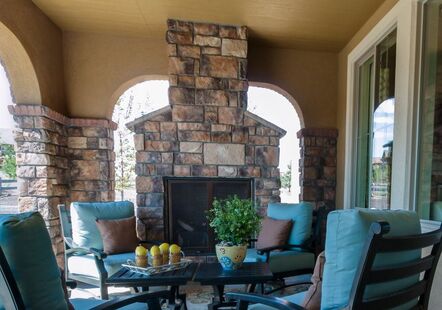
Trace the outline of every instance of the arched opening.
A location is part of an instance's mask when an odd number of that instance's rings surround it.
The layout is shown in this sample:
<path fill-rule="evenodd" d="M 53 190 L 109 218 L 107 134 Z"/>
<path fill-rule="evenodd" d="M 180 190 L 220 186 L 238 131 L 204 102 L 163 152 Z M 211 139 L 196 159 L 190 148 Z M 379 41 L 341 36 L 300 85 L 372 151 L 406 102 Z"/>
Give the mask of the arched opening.
<path fill-rule="evenodd" d="M 13 103 L 11 88 L 5 68 L 4 68 L 0 62 L 0 213 L 17 213 L 17 201 L 18 197 L 16 177 L 17 177 L 16 169 L 15 150 L 15 142 L 13 132 L 15 125 L 12 115 L 9 112 L 7 107 Z"/>
<path fill-rule="evenodd" d="M 124 125 L 130 122 L 141 116 L 164 107 L 168 105 L 168 89 L 169 85 L 168 81 L 162 80 L 155 80 L 141 81 L 135 78 L 134 83 L 129 86 L 125 83 L 127 88 L 124 92 L 120 90 L 116 92 L 121 94 L 117 100 L 113 111 L 112 120 L 119 125 L 114 135 L 115 164 L 116 200 L 126 200 L 135 201 L 136 197 L 135 184 L 135 151 L 133 139 L 133 133 Z"/>
<path fill-rule="evenodd" d="M 248 94 L 248 110 L 287 131 L 287 133 L 280 141 L 279 166 L 281 177 L 281 202 L 298 202 L 300 193 L 299 180 L 299 160 L 300 156 L 299 141 L 296 134 L 304 125 L 302 114 L 300 109 L 295 99 L 286 92 L 275 85 L 262 83 L 250 83 Z"/>
<path fill-rule="evenodd" d="M 12 91 L 14 103 L 21 104 L 41 104 L 41 96 L 40 87 L 34 67 L 30 58 L 25 49 L 19 40 L 4 24 L 0 22 L 0 59 L 7 73 Z"/>

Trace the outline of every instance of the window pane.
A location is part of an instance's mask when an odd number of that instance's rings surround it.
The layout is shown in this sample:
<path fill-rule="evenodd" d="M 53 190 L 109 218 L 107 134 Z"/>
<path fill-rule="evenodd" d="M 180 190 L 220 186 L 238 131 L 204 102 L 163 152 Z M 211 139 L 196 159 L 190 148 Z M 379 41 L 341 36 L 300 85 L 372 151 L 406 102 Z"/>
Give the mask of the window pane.
<path fill-rule="evenodd" d="M 421 83 L 421 96 L 419 105 L 420 115 L 419 131 L 418 135 L 419 139 L 419 149 L 417 181 L 417 210 L 421 218 L 433 220 L 442 221 L 442 63 L 441 54 L 442 40 L 441 36 L 442 32 L 441 1 L 427 1 L 424 7 L 424 31 L 422 53 Z"/>

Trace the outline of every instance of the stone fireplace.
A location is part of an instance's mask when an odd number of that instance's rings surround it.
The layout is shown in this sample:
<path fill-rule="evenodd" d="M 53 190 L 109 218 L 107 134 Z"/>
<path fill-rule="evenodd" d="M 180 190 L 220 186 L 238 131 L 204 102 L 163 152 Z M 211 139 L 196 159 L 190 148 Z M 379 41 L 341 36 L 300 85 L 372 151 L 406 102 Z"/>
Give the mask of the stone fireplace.
<path fill-rule="evenodd" d="M 164 240 L 171 237 L 170 230 L 170 221 L 167 217 L 171 212 L 166 184 L 171 180 L 178 177 L 182 180 L 207 180 L 219 182 L 233 180 L 252 180 L 251 196 L 262 214 L 269 202 L 279 201 L 280 177 L 278 168 L 279 162 L 279 141 L 286 131 L 247 111 L 247 27 L 229 26 L 173 20 L 169 20 L 167 35 L 169 63 L 169 106 L 141 117 L 126 125 L 134 132 L 136 155 L 137 227 L 139 236 L 151 240 Z M 194 195 L 187 190 L 187 195 Z"/>

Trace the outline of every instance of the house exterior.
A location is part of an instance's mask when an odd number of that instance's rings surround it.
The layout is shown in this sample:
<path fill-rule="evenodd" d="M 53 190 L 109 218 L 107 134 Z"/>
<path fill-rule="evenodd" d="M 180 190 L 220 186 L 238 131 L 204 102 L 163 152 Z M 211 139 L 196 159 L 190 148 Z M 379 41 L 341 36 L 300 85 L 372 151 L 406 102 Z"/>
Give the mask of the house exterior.
<path fill-rule="evenodd" d="M 82 8 L 79 2 L 72 7 L 49 0 L 1 0 L 0 5 L 0 58 L 8 73 L 15 104 L 8 110 L 14 115 L 19 131 L 15 138 L 18 146 L 18 177 L 21 181 L 19 205 L 21 210 L 38 210 L 43 213 L 50 229 L 55 251 L 61 259 L 62 244 L 56 205 L 73 201 L 106 201 L 114 199 L 113 131 L 116 125 L 110 120 L 115 102 L 124 91 L 138 82 L 155 79 L 170 79 L 171 36 L 165 39 L 168 18 L 219 25 L 247 26 L 250 32 L 244 59 L 248 83 L 275 85 L 295 98 L 304 128 L 299 132 L 301 159 L 300 171 L 301 199 L 311 201 L 318 207 L 336 208 L 371 207 L 414 210 L 421 216 L 423 230 L 436 229 L 441 221 L 442 181 L 439 173 L 440 159 L 438 126 L 441 79 L 440 75 L 441 21 L 439 0 L 366 0 L 347 8 L 348 1 L 330 1 L 322 6 L 304 1 L 297 8 L 285 0 L 283 7 L 271 6 L 283 17 L 277 18 L 260 10 L 259 5 L 248 1 L 240 4 L 225 0 L 224 5 L 203 5 L 197 1 L 189 1 L 188 6 L 172 1 L 166 4 L 141 4 L 141 10 L 136 10 L 137 1 L 128 1 L 120 17 L 109 7 L 97 8 L 83 7 L 89 13 L 82 16 L 74 12 Z M 442 297 L 436 293 L 442 286 L 442 270 L 440 266 L 433 289 L 432 304 L 433 309 L 442 308 Z M 303 24 L 317 25 L 316 31 L 299 30 Z M 267 24 L 263 26 L 254 20 L 255 16 L 266 16 Z M 209 27 L 203 30 L 203 36 L 211 37 Z M 97 21 L 106 9 L 110 15 Z M 148 18 L 142 12 L 155 12 Z M 323 12 L 333 12 L 331 19 Z M 247 91 L 243 84 L 238 91 Z M 279 190 L 276 184 L 270 191 Z M 320 24 L 324 18 L 329 24 Z M 269 199 L 277 192 L 270 192 Z"/>

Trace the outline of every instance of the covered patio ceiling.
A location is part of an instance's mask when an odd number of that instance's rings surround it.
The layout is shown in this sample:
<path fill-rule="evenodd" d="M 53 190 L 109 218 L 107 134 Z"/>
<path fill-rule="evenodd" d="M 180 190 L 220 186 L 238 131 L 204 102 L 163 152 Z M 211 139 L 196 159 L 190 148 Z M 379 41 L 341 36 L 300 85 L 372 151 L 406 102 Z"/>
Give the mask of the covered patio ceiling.
<path fill-rule="evenodd" d="M 150 38 L 163 38 L 166 30 L 166 19 L 171 18 L 196 21 L 209 21 L 214 23 L 248 25 L 250 32 L 250 40 L 257 45 L 336 52 L 343 48 L 354 34 L 385 0 L 263 0 L 224 0 L 220 1 L 198 0 L 124 0 L 73 0 L 69 1 L 49 0 L 33 0 L 33 2 L 61 28 L 65 31 L 104 33 L 111 33 L 116 35 L 135 36 Z"/>

